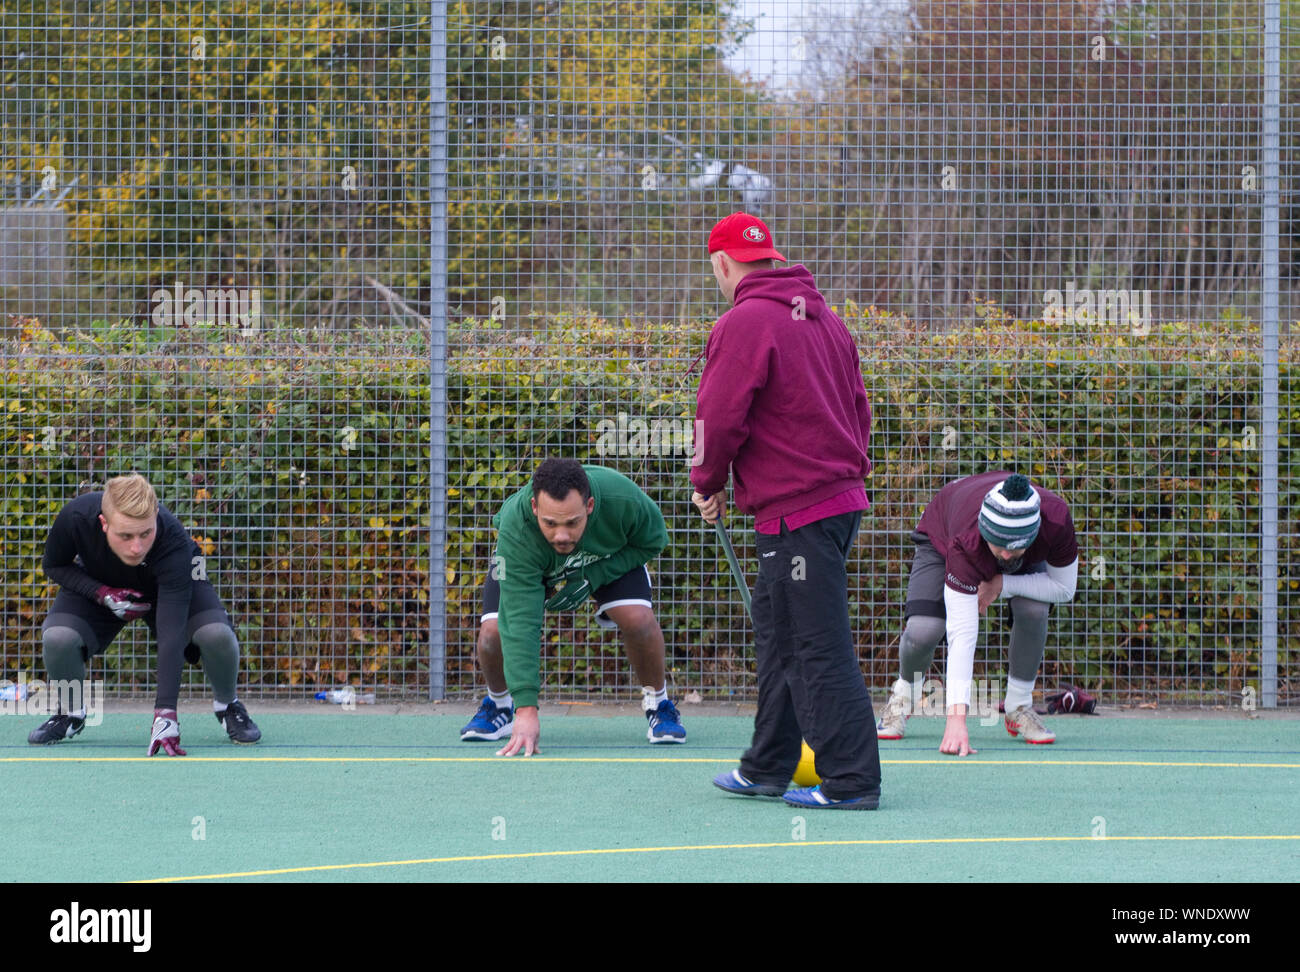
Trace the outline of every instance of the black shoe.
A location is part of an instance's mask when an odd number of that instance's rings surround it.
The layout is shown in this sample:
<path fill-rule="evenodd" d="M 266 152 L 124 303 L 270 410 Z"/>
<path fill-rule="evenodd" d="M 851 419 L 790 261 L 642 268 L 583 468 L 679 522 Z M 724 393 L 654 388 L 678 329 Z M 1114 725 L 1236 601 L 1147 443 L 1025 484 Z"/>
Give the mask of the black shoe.
<path fill-rule="evenodd" d="M 60 713 L 53 716 L 28 735 L 28 743 L 36 745 L 51 744 L 70 739 L 82 731 L 85 725 L 85 718 Z"/>
<path fill-rule="evenodd" d="M 223 723 L 232 742 L 239 744 L 249 744 L 256 743 L 261 737 L 261 733 L 257 726 L 251 720 L 244 705 L 238 701 L 233 701 L 222 713 L 215 713 L 217 720 Z"/>

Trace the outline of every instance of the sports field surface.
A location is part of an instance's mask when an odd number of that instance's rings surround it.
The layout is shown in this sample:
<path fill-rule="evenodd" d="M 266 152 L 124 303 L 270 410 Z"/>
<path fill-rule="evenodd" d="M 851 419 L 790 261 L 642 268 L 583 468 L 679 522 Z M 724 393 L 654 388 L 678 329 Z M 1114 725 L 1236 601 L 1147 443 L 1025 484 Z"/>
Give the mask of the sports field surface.
<path fill-rule="evenodd" d="M 265 737 L 254 748 L 230 745 L 217 721 L 197 701 L 180 713 L 186 758 L 145 757 L 150 711 L 110 710 L 102 722 L 66 744 L 32 748 L 25 735 L 41 718 L 0 718 L 0 758 L 7 797 L 0 809 L 0 831 L 7 839 L 3 880 L 87 882 L 156 881 L 701 881 L 1295 881 L 1300 854 L 1300 719 L 1292 714 L 1047 717 L 1059 740 L 1052 746 L 1028 746 L 972 718 L 971 735 L 979 754 L 961 760 L 938 753 L 942 720 L 914 717 L 905 740 L 882 744 L 883 794 L 879 812 L 798 811 L 778 800 L 730 796 L 710 785 L 712 775 L 734 767 L 753 727 L 750 716 L 682 710 L 690 741 L 683 746 L 649 746 L 643 718 L 629 707 L 543 706 L 542 754 L 528 759 L 494 757 L 499 744 L 459 742 L 470 704 L 372 707 L 249 706 Z"/>

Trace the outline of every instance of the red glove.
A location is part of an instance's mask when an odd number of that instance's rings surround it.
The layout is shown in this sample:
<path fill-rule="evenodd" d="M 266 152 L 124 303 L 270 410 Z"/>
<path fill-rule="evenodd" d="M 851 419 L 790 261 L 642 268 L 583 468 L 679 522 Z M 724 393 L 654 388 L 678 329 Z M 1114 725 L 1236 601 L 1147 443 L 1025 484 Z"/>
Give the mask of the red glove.
<path fill-rule="evenodd" d="M 120 619 L 129 621 L 144 617 L 152 608 L 151 603 L 134 600 L 143 596 L 141 592 L 131 589 L 102 586 L 95 591 L 95 600 L 110 610 Z"/>
<path fill-rule="evenodd" d="M 187 752 L 179 747 L 180 735 L 178 717 L 176 709 L 156 709 L 152 729 L 150 745 L 147 755 L 151 757 L 161 748 L 165 749 L 168 756 L 185 756 Z"/>

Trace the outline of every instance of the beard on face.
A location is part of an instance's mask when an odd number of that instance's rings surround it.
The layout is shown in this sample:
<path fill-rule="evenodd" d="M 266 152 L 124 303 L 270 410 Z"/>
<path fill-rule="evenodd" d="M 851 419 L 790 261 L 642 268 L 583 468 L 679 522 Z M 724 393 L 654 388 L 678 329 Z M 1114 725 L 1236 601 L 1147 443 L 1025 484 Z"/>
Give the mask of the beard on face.
<path fill-rule="evenodd" d="M 1022 556 L 1010 561 L 998 560 L 998 566 L 999 572 L 1006 574 L 1013 573 L 1020 569 L 1023 563 L 1024 557 Z"/>

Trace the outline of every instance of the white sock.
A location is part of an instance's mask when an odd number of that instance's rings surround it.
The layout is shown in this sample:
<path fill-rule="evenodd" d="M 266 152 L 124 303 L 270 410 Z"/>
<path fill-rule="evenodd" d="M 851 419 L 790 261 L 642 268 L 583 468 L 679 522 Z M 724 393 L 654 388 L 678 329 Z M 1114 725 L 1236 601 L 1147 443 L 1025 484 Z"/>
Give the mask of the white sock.
<path fill-rule="evenodd" d="M 511 693 L 508 690 L 501 693 L 492 692 L 489 688 L 488 695 L 491 700 L 498 708 L 513 709 L 513 701 Z"/>
<path fill-rule="evenodd" d="M 642 695 L 643 709 L 646 711 L 655 711 L 660 703 L 667 700 L 666 683 L 665 686 L 657 690 L 647 686 L 642 686 Z"/>
<path fill-rule="evenodd" d="M 80 719 L 86 719 L 86 710 L 83 708 L 73 712 L 69 713 L 70 716 Z"/>
<path fill-rule="evenodd" d="M 1032 694 L 1037 678 L 1027 681 L 1018 680 L 1012 677 L 1008 677 L 1004 707 L 1006 712 L 1010 713 L 1023 706 L 1032 706 Z"/>
<path fill-rule="evenodd" d="M 909 712 L 914 713 L 919 710 L 922 693 L 922 680 L 919 676 L 910 683 L 902 678 L 896 680 L 891 691 L 895 695 L 910 698 L 910 707 Z"/>
<path fill-rule="evenodd" d="M 213 704 L 213 711 L 218 715 L 224 712 L 228 706 L 238 699 L 232 699 L 230 703 L 226 703 L 220 702 L 214 699 Z"/>

